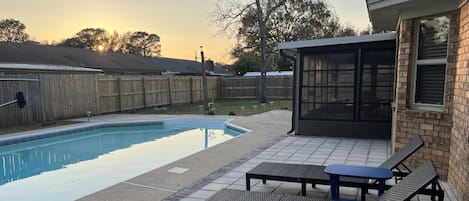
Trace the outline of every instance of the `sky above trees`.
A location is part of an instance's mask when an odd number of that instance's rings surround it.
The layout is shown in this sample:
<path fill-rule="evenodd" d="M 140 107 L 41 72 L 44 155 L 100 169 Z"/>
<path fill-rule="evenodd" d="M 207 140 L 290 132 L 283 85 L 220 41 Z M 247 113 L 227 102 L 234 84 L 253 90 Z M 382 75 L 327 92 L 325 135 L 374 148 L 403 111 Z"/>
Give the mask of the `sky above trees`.
<path fill-rule="evenodd" d="M 200 50 L 199 46 L 203 45 L 206 56 L 218 62 L 232 63 L 230 53 L 236 43 L 236 37 L 223 34 L 219 34 L 219 27 L 210 20 L 210 14 L 215 7 L 216 0 L 138 0 L 134 1 L 124 0 L 82 0 L 74 1 L 52 0 L 0 0 L 0 19 L 12 18 L 20 20 L 26 25 L 26 32 L 30 35 L 32 40 L 42 42 L 46 41 L 58 43 L 67 38 L 71 37 L 76 33 L 84 28 L 103 28 L 111 32 L 115 30 L 121 33 L 137 30 L 145 31 L 158 34 L 161 39 L 161 56 L 185 59 L 194 59 Z M 366 9 L 365 0 L 327 0 L 326 2 L 333 7 L 341 22 L 346 25 L 352 26 L 359 30 L 365 29 L 368 25 L 368 15 Z"/>

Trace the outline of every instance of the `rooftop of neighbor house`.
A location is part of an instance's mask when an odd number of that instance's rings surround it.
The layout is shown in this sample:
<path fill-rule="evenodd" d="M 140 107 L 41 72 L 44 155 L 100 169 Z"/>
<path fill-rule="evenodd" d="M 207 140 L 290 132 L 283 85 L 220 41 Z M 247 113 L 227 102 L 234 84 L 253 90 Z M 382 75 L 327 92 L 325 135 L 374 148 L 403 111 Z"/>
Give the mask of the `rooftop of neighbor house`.
<path fill-rule="evenodd" d="M 146 60 L 151 63 L 162 68 L 164 72 L 163 74 L 183 74 L 187 75 L 194 74 L 202 74 L 203 70 L 202 69 L 201 62 L 193 60 L 188 60 L 172 58 L 158 57 L 147 57 Z M 211 62 L 206 62 L 206 71 L 210 71 L 212 75 L 232 75 L 231 72 L 214 64 L 211 68 L 208 64 L 212 65 Z"/>
<path fill-rule="evenodd" d="M 101 73 L 105 73 L 148 74 L 191 75 L 200 75 L 202 71 L 201 63 L 197 61 L 159 57 L 142 57 L 128 54 L 116 53 L 101 53 L 85 49 L 56 46 L 42 45 L 23 43 L 12 43 L 0 42 L 0 68 L 4 71 L 48 71 Z M 206 66 L 211 75 L 232 75 L 232 73 L 216 65 L 210 68 L 207 64 Z"/>
<path fill-rule="evenodd" d="M 89 50 L 75 48 L 56 46 L 41 45 L 22 43 L 12 43 L 0 42 L 0 63 L 6 63 L 29 64 L 36 64 L 60 66 L 68 66 L 90 68 L 101 69 L 107 73 L 159 73 L 163 70 L 157 66 L 148 62 L 142 57 L 132 55 L 116 53 L 100 53 Z"/>
<path fill-rule="evenodd" d="M 335 38 L 330 38 L 310 40 L 299 41 L 285 42 L 278 44 L 278 48 L 282 50 L 285 49 L 296 49 L 312 47 L 330 46 L 337 45 L 353 44 L 360 43 L 374 42 L 378 41 L 395 40 L 396 35 L 393 31 L 389 33 L 384 33 L 368 35 L 354 36 L 343 37 Z"/>

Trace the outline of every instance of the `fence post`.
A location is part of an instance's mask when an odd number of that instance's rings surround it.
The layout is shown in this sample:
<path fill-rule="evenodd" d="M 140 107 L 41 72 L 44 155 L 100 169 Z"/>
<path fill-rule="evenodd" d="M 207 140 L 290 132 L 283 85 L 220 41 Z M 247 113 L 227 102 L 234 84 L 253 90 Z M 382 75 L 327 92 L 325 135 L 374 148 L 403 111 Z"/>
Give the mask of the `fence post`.
<path fill-rule="evenodd" d="M 287 99 L 288 99 L 288 96 L 289 92 L 288 94 L 289 82 L 289 78 L 288 76 L 284 76 L 284 90 L 283 88 L 284 92 L 284 98 Z"/>
<path fill-rule="evenodd" d="M 190 77 L 190 103 L 193 103 L 193 79 L 194 78 Z"/>
<path fill-rule="evenodd" d="M 261 77 L 258 77 L 256 84 L 256 92 L 255 90 L 256 94 L 255 92 L 256 99 L 259 99 L 260 95 L 260 87 Z"/>
<path fill-rule="evenodd" d="M 169 104 L 172 105 L 172 96 L 171 83 L 171 79 L 172 78 L 168 77 L 168 92 L 169 96 L 168 94 L 169 100 Z"/>
<path fill-rule="evenodd" d="M 95 75 L 95 98 L 96 112 L 97 114 L 101 114 L 100 105 L 100 100 L 101 96 L 100 98 L 99 88 L 99 84 L 100 84 L 98 76 L 100 75 Z"/>
<path fill-rule="evenodd" d="M 123 100 L 122 88 L 121 77 L 118 77 L 117 79 L 118 85 L 118 89 L 119 105 L 119 111 L 121 112 L 123 111 L 122 98 Z"/>
<path fill-rule="evenodd" d="M 40 106 L 41 104 L 42 121 L 45 122 L 47 121 L 46 113 L 45 106 L 46 108 L 45 101 L 45 82 L 44 84 L 45 79 L 44 75 L 39 75 L 39 79 L 40 93 L 40 102 L 41 100 Z"/>
<path fill-rule="evenodd" d="M 145 76 L 142 76 L 142 82 L 143 98 L 143 103 L 145 110 L 148 106 L 147 99 L 147 92 L 146 88 L 145 84 L 146 86 Z"/>

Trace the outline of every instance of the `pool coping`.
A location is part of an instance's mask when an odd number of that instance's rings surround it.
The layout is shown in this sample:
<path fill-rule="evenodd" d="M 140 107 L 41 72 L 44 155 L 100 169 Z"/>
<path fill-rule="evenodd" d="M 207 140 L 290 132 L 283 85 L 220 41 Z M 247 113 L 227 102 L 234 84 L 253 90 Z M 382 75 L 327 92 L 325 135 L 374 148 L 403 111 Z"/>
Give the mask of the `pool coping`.
<path fill-rule="evenodd" d="M 236 131 L 244 134 L 248 134 L 253 131 L 231 123 L 234 119 L 222 118 L 214 118 L 192 117 L 175 117 L 173 118 L 168 118 L 157 120 L 113 121 L 85 123 L 78 125 L 73 125 L 65 127 L 56 128 L 52 128 L 44 130 L 36 131 L 38 130 L 30 131 L 23 133 L 17 133 L 9 134 L 9 136 L 4 137 L 0 137 L 0 146 L 15 144 L 30 141 L 59 136 L 67 135 L 75 133 L 80 132 L 102 128 L 115 127 L 140 126 L 160 124 L 162 125 L 166 123 L 169 124 L 177 123 L 177 121 L 183 121 L 192 120 L 196 120 L 195 123 L 202 123 L 210 121 L 217 120 L 224 123 L 226 126 L 231 128 Z"/>

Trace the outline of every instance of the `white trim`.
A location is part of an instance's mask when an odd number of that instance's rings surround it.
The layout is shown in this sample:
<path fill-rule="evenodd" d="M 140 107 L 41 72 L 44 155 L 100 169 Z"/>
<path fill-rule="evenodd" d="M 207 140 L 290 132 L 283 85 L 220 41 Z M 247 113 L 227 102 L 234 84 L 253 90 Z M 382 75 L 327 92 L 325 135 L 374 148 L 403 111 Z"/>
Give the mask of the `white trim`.
<path fill-rule="evenodd" d="M 370 11 L 384 8 L 393 6 L 399 4 L 410 2 L 410 0 L 373 0 L 368 0 L 367 3 L 369 10 Z"/>
<path fill-rule="evenodd" d="M 447 62 L 447 58 L 443 58 L 439 59 L 430 59 L 420 60 L 416 60 L 416 64 L 419 65 L 431 65 L 442 64 Z"/>
<path fill-rule="evenodd" d="M 323 39 L 309 40 L 302 41 L 284 42 L 278 44 L 278 49 L 293 49 L 311 47 L 316 47 L 336 45 L 349 44 L 360 43 L 380 41 L 393 40 L 396 38 L 396 32 L 386 33 L 369 35 L 355 36 L 344 37 L 332 38 Z"/>
<path fill-rule="evenodd" d="M 90 72 L 101 73 L 104 71 L 97 69 L 81 67 L 68 66 L 60 65 L 53 65 L 33 64 L 12 63 L 0 63 L 0 70 L 30 70 L 35 71 L 33 70 L 40 71 L 63 71 L 84 72 Z"/>
<path fill-rule="evenodd" d="M 443 112 L 446 104 L 447 84 L 447 78 L 446 80 L 448 62 L 447 61 L 449 46 L 450 42 L 450 35 L 451 31 L 448 31 L 447 48 L 447 54 L 446 58 L 436 59 L 430 59 L 418 60 L 419 35 L 420 31 L 419 27 L 421 19 L 428 19 L 441 16 L 446 16 L 450 19 L 449 26 L 449 30 L 451 30 L 451 21 L 450 17 L 447 13 L 444 14 L 429 16 L 418 18 L 413 28 L 416 32 L 413 45 L 415 45 L 414 52 L 413 61 L 416 61 L 412 66 L 412 72 L 411 93 L 410 104 L 412 109 L 417 109 L 422 110 Z M 438 64 L 445 64 L 445 77 L 444 86 L 443 101 L 441 105 L 437 104 L 417 103 L 415 99 L 416 93 L 417 65 L 436 65 Z"/>
<path fill-rule="evenodd" d="M 407 19 L 418 18 L 422 17 L 438 15 L 456 10 L 458 9 L 458 7 L 459 3 L 455 1 L 448 1 L 444 0 L 446 1 L 439 1 L 438 4 L 432 3 L 434 4 L 428 5 L 422 5 L 417 8 L 416 7 L 412 7 L 402 8 L 400 11 L 400 18 L 403 19 Z"/>

